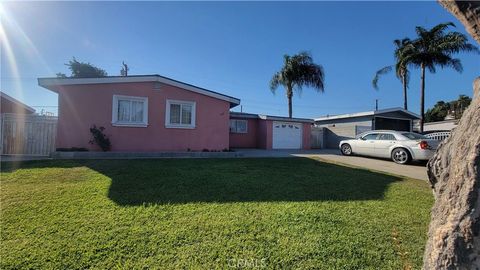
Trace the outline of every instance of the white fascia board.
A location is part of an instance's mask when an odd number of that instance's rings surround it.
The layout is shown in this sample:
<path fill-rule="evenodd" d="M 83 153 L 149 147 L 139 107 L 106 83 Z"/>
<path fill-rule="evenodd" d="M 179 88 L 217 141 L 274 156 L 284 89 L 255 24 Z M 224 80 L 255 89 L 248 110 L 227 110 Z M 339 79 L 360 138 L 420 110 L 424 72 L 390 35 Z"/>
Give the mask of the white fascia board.
<path fill-rule="evenodd" d="M 201 94 L 223 100 L 227 101 L 233 104 L 238 105 L 240 104 L 240 100 L 232 97 L 209 91 L 208 90 L 197 87 L 187 84 L 172 80 L 162 77 L 157 77 L 156 80 L 158 82 L 184 89 Z"/>
<path fill-rule="evenodd" d="M 43 87 L 47 88 L 51 86 L 66 85 L 72 85 L 93 84 L 116 83 L 146 82 L 153 82 L 157 80 L 156 76 L 139 76 L 137 77 L 134 76 L 130 77 L 115 77 L 93 78 L 38 78 L 38 84 Z"/>
<path fill-rule="evenodd" d="M 314 121 L 313 119 L 295 118 L 284 117 L 265 115 L 259 115 L 259 118 L 263 120 L 281 121 L 286 122 L 295 122 L 310 123 L 314 123 Z"/>
<path fill-rule="evenodd" d="M 335 120 L 335 119 L 350 118 L 366 116 L 374 115 L 374 111 L 369 111 L 367 112 L 363 112 L 347 114 L 336 115 L 314 118 L 314 121 Z"/>
<path fill-rule="evenodd" d="M 235 106 L 240 104 L 240 99 L 235 98 L 211 91 L 197 87 L 188 84 L 173 80 L 160 76 L 153 75 L 151 76 L 133 76 L 121 77 L 87 78 L 38 78 L 38 84 L 43 87 L 48 89 L 53 86 L 68 85 L 98 84 L 115 83 L 123 83 L 146 82 L 158 82 L 177 87 L 190 91 L 222 100 L 229 102 Z"/>
<path fill-rule="evenodd" d="M 384 113 L 395 112 L 399 111 L 407 114 L 416 118 L 420 118 L 420 116 L 414 113 L 409 111 L 402 108 L 396 107 L 398 108 L 381 109 L 383 110 L 371 111 L 363 112 L 347 114 L 336 115 L 320 117 L 313 119 L 316 121 L 334 120 L 337 119 L 350 118 L 366 116 L 370 116 L 382 114 Z"/>
<path fill-rule="evenodd" d="M 394 108 L 386 109 L 376 111 L 373 113 L 378 114 L 387 113 L 391 112 L 395 112 L 399 111 L 412 116 L 418 118 L 420 118 L 420 115 L 417 114 L 412 112 L 399 107 Z"/>
<path fill-rule="evenodd" d="M 292 118 L 277 116 L 266 115 L 258 114 L 243 113 L 235 112 L 230 112 L 230 118 L 251 119 L 271 120 L 274 121 L 292 122 L 313 123 L 313 119 L 301 118 Z"/>

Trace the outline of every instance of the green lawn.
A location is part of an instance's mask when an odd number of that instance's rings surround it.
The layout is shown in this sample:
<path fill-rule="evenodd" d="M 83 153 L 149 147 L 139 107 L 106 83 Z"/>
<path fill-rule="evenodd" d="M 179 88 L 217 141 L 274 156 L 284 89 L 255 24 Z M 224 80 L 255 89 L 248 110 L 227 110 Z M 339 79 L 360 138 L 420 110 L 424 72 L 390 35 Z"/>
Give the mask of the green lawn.
<path fill-rule="evenodd" d="M 25 162 L 19 164 L 3 163 L 1 177 L 1 231 L 0 268 L 62 269 L 109 268 L 133 269 L 144 268 L 182 268 L 221 269 L 246 266 L 246 268 L 399 269 L 405 266 L 420 268 L 433 197 L 426 183 L 419 180 L 412 180 L 325 163 L 305 158 L 271 159 L 189 159 L 58 161 Z"/>

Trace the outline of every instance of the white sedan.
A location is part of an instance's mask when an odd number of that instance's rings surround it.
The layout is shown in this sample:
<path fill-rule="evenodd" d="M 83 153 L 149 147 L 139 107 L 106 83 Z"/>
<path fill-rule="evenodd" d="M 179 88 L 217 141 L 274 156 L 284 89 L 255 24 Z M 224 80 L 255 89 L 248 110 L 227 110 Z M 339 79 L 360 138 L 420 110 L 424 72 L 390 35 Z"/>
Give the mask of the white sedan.
<path fill-rule="evenodd" d="M 350 155 L 355 154 L 383 158 L 390 158 L 395 162 L 401 164 L 406 164 L 413 160 L 429 160 L 433 155 L 439 143 L 439 141 L 429 139 L 421 134 L 410 132 L 386 130 L 374 130 L 360 134 L 356 139 L 342 140 L 339 144 L 342 155 Z"/>

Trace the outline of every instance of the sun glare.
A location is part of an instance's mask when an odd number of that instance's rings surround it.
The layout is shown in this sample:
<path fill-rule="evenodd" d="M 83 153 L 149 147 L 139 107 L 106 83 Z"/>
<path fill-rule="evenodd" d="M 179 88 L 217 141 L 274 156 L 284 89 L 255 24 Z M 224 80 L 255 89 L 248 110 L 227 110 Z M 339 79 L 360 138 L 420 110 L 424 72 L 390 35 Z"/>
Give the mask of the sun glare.
<path fill-rule="evenodd" d="M 22 56 L 29 62 L 33 64 L 37 64 L 39 63 L 51 73 L 51 70 L 39 52 L 35 45 L 29 37 L 23 30 L 9 11 L 5 4 L 0 3 L 0 39 L 3 55 L 1 55 L 6 65 L 10 72 L 9 78 L 14 82 L 14 89 L 10 89 L 16 92 L 20 98 L 23 98 L 22 76 L 19 71 L 17 60 L 17 56 Z"/>
<path fill-rule="evenodd" d="M 18 67 L 17 66 L 14 55 L 9 38 L 6 33 L 6 29 L 5 29 L 7 22 L 7 13 L 2 3 L 0 3 L 0 39 L 2 48 L 5 55 L 2 55 L 8 64 L 12 74 L 15 77 L 19 77 Z"/>

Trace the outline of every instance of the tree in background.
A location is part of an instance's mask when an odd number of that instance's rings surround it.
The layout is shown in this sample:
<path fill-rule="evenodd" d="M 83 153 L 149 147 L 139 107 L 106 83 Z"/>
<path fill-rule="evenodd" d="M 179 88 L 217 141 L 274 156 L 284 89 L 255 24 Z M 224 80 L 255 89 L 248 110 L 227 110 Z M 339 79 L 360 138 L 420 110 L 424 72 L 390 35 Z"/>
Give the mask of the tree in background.
<path fill-rule="evenodd" d="M 409 50 L 405 61 L 412 65 L 421 69 L 421 83 L 420 106 L 420 132 L 423 132 L 423 127 L 425 115 L 425 70 L 427 69 L 432 73 L 436 73 L 436 67 L 439 66 L 443 68 L 450 67 L 459 72 L 463 72 L 463 68 L 460 59 L 453 58 L 453 55 L 460 52 L 478 52 L 478 48 L 468 42 L 468 38 L 464 34 L 457 32 L 447 32 L 448 27 L 456 27 L 452 22 L 439 24 L 428 30 L 419 26 L 416 27 L 417 38 L 412 43 L 413 49 Z"/>
<path fill-rule="evenodd" d="M 452 108 L 454 111 L 454 115 L 456 119 L 460 119 L 464 112 L 470 104 L 471 104 L 472 100 L 471 98 L 465 95 L 460 95 L 458 99 L 456 101 L 452 101 Z"/>
<path fill-rule="evenodd" d="M 122 62 L 122 67 L 120 73 L 121 76 L 128 76 L 129 67 L 128 66 L 123 60 Z"/>
<path fill-rule="evenodd" d="M 306 52 L 300 52 L 300 53 L 292 56 L 288 55 L 284 55 L 284 63 L 282 69 L 276 73 L 274 75 L 270 83 L 270 89 L 274 94 L 279 85 L 281 85 L 285 88 L 288 101 L 288 107 L 289 117 L 292 118 L 292 99 L 294 90 L 301 91 L 303 86 L 311 87 L 320 92 L 324 92 L 324 74 L 323 67 L 314 63 L 310 54 Z"/>
<path fill-rule="evenodd" d="M 438 101 L 434 106 L 433 108 L 427 110 L 425 114 L 425 122 L 432 122 L 443 121 L 448 114 L 449 110 L 449 104 L 443 101 Z"/>
<path fill-rule="evenodd" d="M 372 82 L 374 89 L 378 90 L 378 81 L 380 76 L 392 71 L 395 67 L 395 74 L 398 79 L 401 80 L 403 86 L 404 108 L 406 110 L 408 110 L 408 105 L 407 90 L 409 81 L 408 58 L 409 50 L 414 49 L 411 45 L 411 39 L 405 38 L 401 40 L 398 39 L 394 41 L 395 47 L 394 56 L 396 64 L 384 67 L 376 72 L 375 76 Z"/>
<path fill-rule="evenodd" d="M 465 95 L 460 95 L 458 99 L 450 102 L 439 101 L 435 104 L 433 108 L 427 110 L 425 114 L 425 122 L 433 122 L 446 120 L 445 117 L 450 116 L 456 119 L 460 119 L 464 112 L 470 104 L 472 100 L 471 98 Z"/>
<path fill-rule="evenodd" d="M 108 73 L 104 70 L 93 65 L 89 63 L 81 62 L 77 61 L 74 56 L 73 59 L 68 62 L 70 63 L 64 64 L 70 69 L 71 73 L 71 78 L 93 78 L 106 77 Z M 62 73 L 58 73 L 56 74 L 58 78 L 66 78 L 68 77 L 64 74 Z"/>

